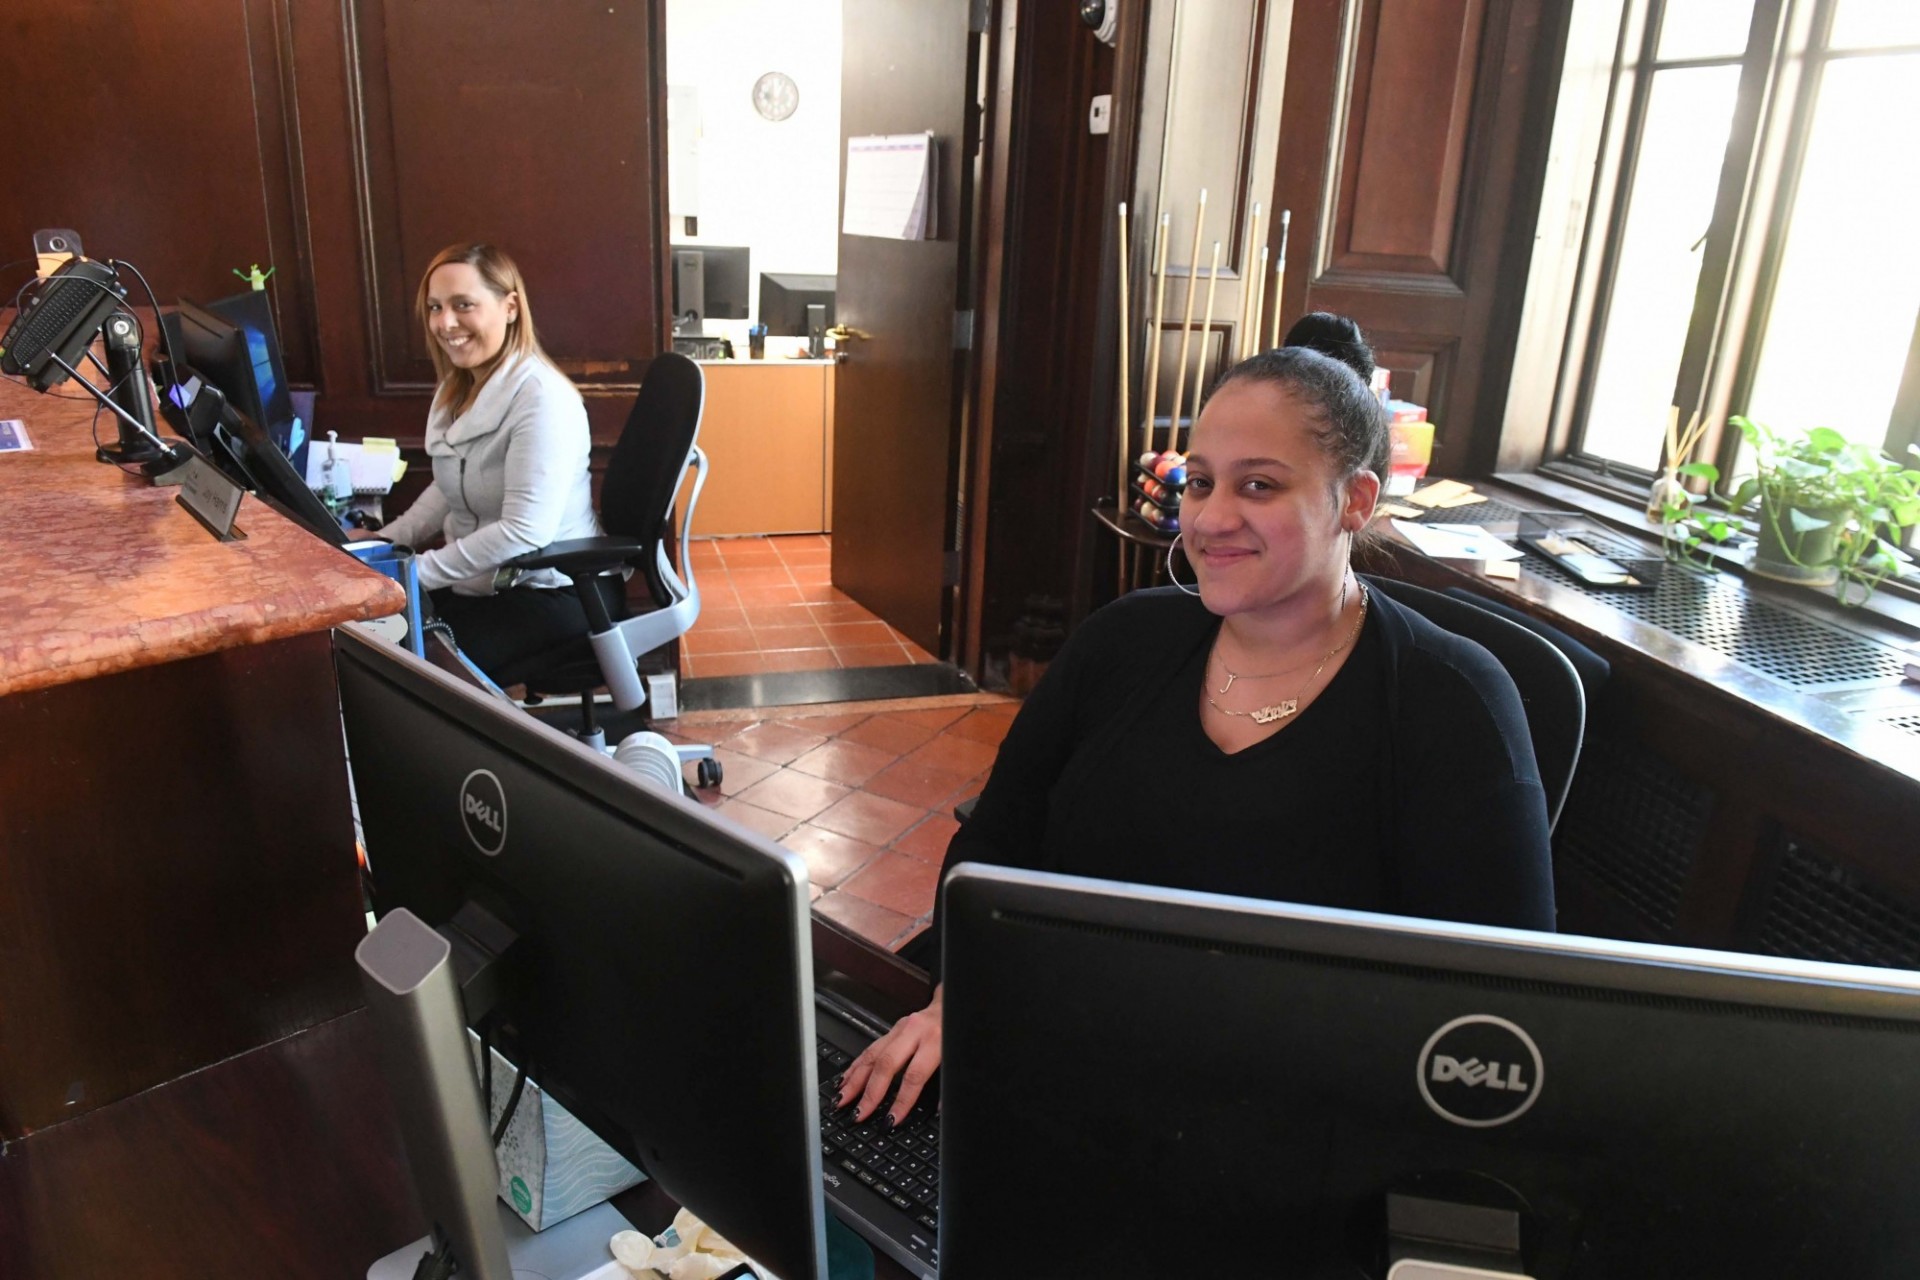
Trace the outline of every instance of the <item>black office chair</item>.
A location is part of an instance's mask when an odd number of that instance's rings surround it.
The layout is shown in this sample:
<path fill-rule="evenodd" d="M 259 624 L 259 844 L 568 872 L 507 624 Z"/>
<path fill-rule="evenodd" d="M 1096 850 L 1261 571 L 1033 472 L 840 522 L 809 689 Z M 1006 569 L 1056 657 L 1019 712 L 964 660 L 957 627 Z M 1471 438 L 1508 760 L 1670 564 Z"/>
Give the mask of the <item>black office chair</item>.
<path fill-rule="evenodd" d="M 1586 698 L 1579 674 L 1567 655 L 1544 635 L 1484 608 L 1475 596 L 1438 593 L 1402 580 L 1374 578 L 1371 585 L 1446 630 L 1484 646 L 1507 671 L 1521 695 L 1547 804 L 1550 831 L 1559 818 L 1579 756 L 1585 728 Z"/>
<path fill-rule="evenodd" d="M 594 693 L 604 685 L 618 710 L 641 708 L 647 696 L 638 671 L 638 658 L 689 631 L 699 615 L 700 597 L 688 550 L 690 529 L 709 464 L 696 442 L 704 404 L 704 377 L 698 365 L 684 356 L 667 352 L 652 359 L 609 464 L 600 493 L 599 514 L 606 536 L 555 543 L 509 562 L 522 569 L 555 568 L 571 577 L 590 622 L 587 633 L 498 672 L 500 685 L 525 684 L 530 704 L 548 696 L 578 695 L 583 712 L 582 740 L 604 750 L 605 733 L 594 721 Z M 680 530 L 681 578 L 668 555 L 675 499 L 689 465 L 697 469 Z M 602 576 L 628 567 L 640 573 L 656 609 L 630 615 L 622 579 Z M 700 785 L 718 786 L 723 772 L 709 745 L 678 746 L 681 761 L 697 760 Z"/>

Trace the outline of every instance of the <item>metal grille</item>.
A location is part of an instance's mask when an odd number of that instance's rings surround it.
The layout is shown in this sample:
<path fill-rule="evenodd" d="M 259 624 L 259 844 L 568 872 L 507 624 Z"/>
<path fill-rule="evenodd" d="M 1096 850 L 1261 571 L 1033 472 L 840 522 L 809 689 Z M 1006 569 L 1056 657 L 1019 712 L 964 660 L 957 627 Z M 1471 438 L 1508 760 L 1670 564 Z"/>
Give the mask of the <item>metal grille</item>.
<path fill-rule="evenodd" d="M 1591 588 L 1542 558 L 1528 557 L 1525 571 L 1608 603 L 1622 613 L 1713 650 L 1749 668 L 1795 687 L 1831 687 L 1898 682 L 1904 673 L 1900 654 L 1848 632 L 1750 595 L 1738 581 L 1668 568 L 1653 591 Z"/>
<path fill-rule="evenodd" d="M 1882 722 L 1894 728 L 1903 730 L 1909 733 L 1920 735 L 1920 712 L 1909 713 L 1882 717 Z"/>
<path fill-rule="evenodd" d="M 1920 968 L 1920 914 L 1851 870 L 1830 862 L 1797 841 L 1790 841 L 1778 869 L 1755 948 L 1765 953 L 1798 958 L 1900 968 Z"/>
<path fill-rule="evenodd" d="M 1661 936 L 1671 934 L 1712 805 L 1712 793 L 1673 776 L 1650 753 L 1621 747 L 1604 738 L 1588 739 L 1554 838 L 1556 862 L 1579 869 L 1611 891 L 1637 916 Z"/>

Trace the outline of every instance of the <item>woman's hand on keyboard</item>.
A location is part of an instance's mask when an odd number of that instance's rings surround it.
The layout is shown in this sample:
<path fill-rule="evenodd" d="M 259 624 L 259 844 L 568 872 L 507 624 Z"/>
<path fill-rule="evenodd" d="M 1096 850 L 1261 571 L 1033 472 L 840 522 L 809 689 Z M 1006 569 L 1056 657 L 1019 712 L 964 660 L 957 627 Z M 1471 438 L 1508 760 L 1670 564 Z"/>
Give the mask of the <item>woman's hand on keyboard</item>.
<path fill-rule="evenodd" d="M 864 1120 L 875 1113 L 898 1078 L 898 1091 L 888 1112 L 889 1124 L 897 1124 L 906 1117 L 941 1062 L 942 988 L 936 987 L 928 1008 L 900 1019 L 891 1030 L 857 1057 L 842 1076 L 835 1106 L 844 1107 L 858 1098 L 854 1113 L 855 1121 Z"/>

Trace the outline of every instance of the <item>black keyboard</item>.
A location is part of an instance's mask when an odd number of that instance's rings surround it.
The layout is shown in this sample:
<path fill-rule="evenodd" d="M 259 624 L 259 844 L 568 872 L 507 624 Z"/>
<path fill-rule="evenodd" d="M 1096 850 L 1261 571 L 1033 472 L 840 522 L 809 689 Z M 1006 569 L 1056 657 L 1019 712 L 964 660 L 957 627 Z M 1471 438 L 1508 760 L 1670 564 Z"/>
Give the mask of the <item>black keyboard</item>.
<path fill-rule="evenodd" d="M 114 270 L 99 263 L 75 259 L 64 265 L 61 272 L 41 283 L 0 340 L 0 370 L 10 375 L 33 374 L 48 362 L 48 354 L 54 343 L 73 330 L 74 324 L 86 317 L 93 329 L 121 300 Z"/>
<path fill-rule="evenodd" d="M 853 1107 L 836 1111 L 834 1080 L 852 1064 L 854 1054 L 823 1037 L 818 1040 L 822 1165 L 831 1197 L 888 1238 L 889 1252 L 918 1269 L 937 1265 L 937 1237 L 939 1214 L 939 1122 L 936 1110 L 927 1099 L 917 1103 L 896 1128 L 886 1125 L 887 1106 L 878 1107 L 866 1121 L 857 1123 L 852 1120 Z M 900 1216 L 890 1223 L 884 1205 Z M 871 1205 L 858 1186 L 881 1203 Z"/>

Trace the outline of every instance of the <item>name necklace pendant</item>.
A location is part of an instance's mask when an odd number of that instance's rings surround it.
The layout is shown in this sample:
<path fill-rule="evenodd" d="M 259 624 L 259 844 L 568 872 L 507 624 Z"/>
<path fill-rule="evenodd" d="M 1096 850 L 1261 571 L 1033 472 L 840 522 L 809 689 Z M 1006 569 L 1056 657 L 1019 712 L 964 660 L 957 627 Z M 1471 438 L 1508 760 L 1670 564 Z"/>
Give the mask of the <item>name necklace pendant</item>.
<path fill-rule="evenodd" d="M 1245 711 L 1237 711 L 1221 707 L 1210 694 L 1207 699 L 1208 705 L 1224 715 L 1249 718 L 1262 726 L 1285 720 L 1298 712 L 1299 704 L 1298 696 Z M 1307 680 L 1304 688 L 1310 688 L 1331 659 L 1350 645 L 1357 636 L 1364 622 L 1369 605 L 1368 590 L 1363 581 L 1360 585 L 1360 609 L 1352 628 L 1343 640 L 1326 653 Z M 1227 683 L 1218 691 L 1220 695 L 1226 694 L 1239 677 L 1221 659 L 1221 667 L 1227 676 Z M 1249 676 L 1248 679 L 1266 678 Z"/>

